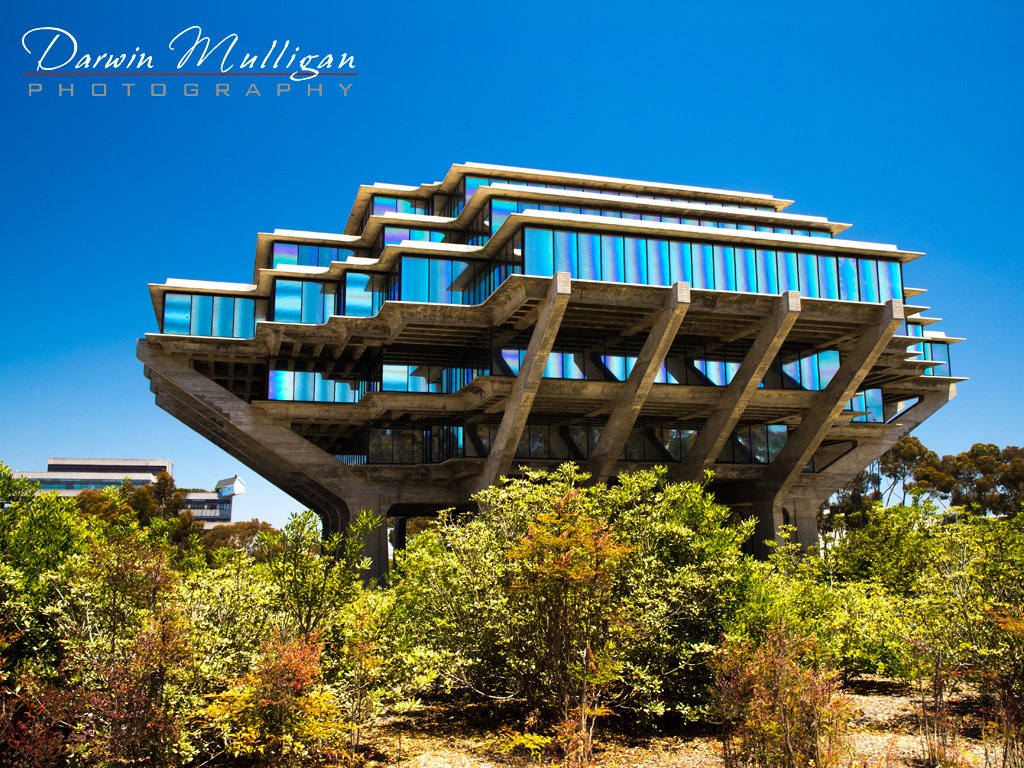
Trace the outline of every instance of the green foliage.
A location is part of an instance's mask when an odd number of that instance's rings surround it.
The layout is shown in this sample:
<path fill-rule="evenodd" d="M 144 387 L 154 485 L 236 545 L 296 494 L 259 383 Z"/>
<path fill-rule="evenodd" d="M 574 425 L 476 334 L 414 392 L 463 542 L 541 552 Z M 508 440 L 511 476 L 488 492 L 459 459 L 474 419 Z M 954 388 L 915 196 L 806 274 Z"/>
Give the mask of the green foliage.
<path fill-rule="evenodd" d="M 533 471 L 479 494 L 480 514 L 465 522 L 448 517 L 420 534 L 399 557 L 400 577 L 394 586 L 400 600 L 419 616 L 420 643 L 439 659 L 441 673 L 447 685 L 491 697 L 520 697 L 565 716 L 563 704 L 584 678 L 593 681 L 609 704 L 654 715 L 671 709 L 695 717 L 705 704 L 708 656 L 729 615 L 742 600 L 750 567 L 740 548 L 752 531 L 752 523 L 732 523 L 729 510 L 714 503 L 699 484 L 668 484 L 663 468 L 621 476 L 616 487 L 584 486 L 586 476 L 570 463 L 552 472 Z"/>
<path fill-rule="evenodd" d="M 1024 447 L 1010 446 L 1001 449 L 995 445 L 978 443 L 963 453 L 943 456 L 940 460 L 933 453 L 914 470 L 916 488 L 949 500 L 951 505 L 979 514 L 991 514 L 1012 517 L 1019 513 L 1024 502 Z"/>
<path fill-rule="evenodd" d="M 292 515 L 283 531 L 264 531 L 259 534 L 260 545 L 278 606 L 301 635 L 308 637 L 322 629 L 332 618 L 339 607 L 351 600 L 359 584 L 359 572 L 366 567 L 362 554 L 362 535 L 376 527 L 376 518 L 368 513 L 359 516 L 346 535 L 336 534 L 324 540 L 320 536 L 319 521 L 311 511 Z"/>
<path fill-rule="evenodd" d="M 850 701 L 838 693 L 837 676 L 813 663 L 813 642 L 801 638 L 785 625 L 772 627 L 757 643 L 747 640 L 728 640 L 723 643 L 715 659 L 714 710 L 722 725 L 723 755 L 726 768 L 754 767 L 761 768 L 836 768 L 847 763 L 846 736 L 854 714 Z"/>

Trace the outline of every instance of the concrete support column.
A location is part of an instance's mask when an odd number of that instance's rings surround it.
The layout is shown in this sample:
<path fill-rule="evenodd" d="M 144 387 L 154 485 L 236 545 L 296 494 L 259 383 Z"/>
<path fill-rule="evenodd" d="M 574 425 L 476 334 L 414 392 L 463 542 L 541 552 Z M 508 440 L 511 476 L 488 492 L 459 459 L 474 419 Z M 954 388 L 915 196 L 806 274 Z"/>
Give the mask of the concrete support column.
<path fill-rule="evenodd" d="M 387 505 L 379 495 L 365 494 L 366 495 L 351 496 L 348 501 L 351 516 L 350 522 L 354 521 L 361 512 L 369 512 L 377 518 L 377 526 L 364 537 L 363 555 L 371 559 L 370 569 L 364 573 L 364 580 L 368 583 L 383 584 L 388 572 L 390 560 L 388 548 Z"/>
<path fill-rule="evenodd" d="M 631 372 L 611 411 L 596 448 L 589 460 L 593 482 L 604 482 L 611 475 L 653 385 L 656 376 L 676 336 L 690 304 L 690 289 L 686 283 L 678 282 L 669 288 L 663 309 L 659 311 Z"/>
<path fill-rule="evenodd" d="M 743 360 L 737 373 L 726 389 L 720 402 L 705 423 L 683 462 L 673 473 L 675 479 L 699 478 L 705 468 L 710 468 L 718 457 L 798 317 L 801 309 L 800 298 L 798 292 L 787 292 L 780 296 L 774 312 L 766 321 Z"/>
<path fill-rule="evenodd" d="M 571 281 L 569 273 L 560 272 L 553 277 L 546 297 L 540 308 L 536 323 L 524 359 L 508 400 L 502 420 L 492 445 L 484 468 L 478 480 L 478 486 L 482 488 L 492 485 L 500 475 L 509 471 L 530 412 L 571 294 Z"/>
<path fill-rule="evenodd" d="M 826 388 L 819 394 L 814 406 L 804 413 L 799 425 L 768 469 L 767 478 L 783 495 L 797 478 L 887 345 L 903 320 L 903 306 L 901 301 L 891 300 L 879 308 L 876 322 L 864 328 L 859 339 L 850 352 L 845 355 L 838 371 Z"/>

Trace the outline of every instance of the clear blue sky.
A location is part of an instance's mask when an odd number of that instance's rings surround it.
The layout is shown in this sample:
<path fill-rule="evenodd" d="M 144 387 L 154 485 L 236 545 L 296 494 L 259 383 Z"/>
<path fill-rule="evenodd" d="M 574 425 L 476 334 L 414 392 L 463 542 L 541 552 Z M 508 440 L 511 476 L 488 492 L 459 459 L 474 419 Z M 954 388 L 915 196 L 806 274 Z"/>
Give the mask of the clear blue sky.
<path fill-rule="evenodd" d="M 245 282 L 251 278 L 256 232 L 282 228 L 340 231 L 358 183 L 381 181 L 415 184 L 439 179 L 451 163 L 470 160 L 765 192 L 797 200 L 791 210 L 853 223 L 849 236 L 929 252 L 905 272 L 949 334 L 970 338 L 953 349 L 954 373 L 971 377 L 956 399 L 917 433 L 938 452 L 959 452 L 975 442 L 1023 443 L 1018 391 L 1024 378 L 1019 232 L 1024 98 L 1020 5 L 1006 2 L 851 2 L 582 3 L 264 2 L 93 3 L 41 1 L 2 4 L 2 218 L 5 240 L 0 277 L 0 459 L 17 469 L 43 469 L 48 455 L 171 457 L 179 484 L 202 487 L 237 472 L 248 481 L 249 493 L 237 502 L 236 519 L 256 516 L 280 524 L 299 505 L 155 406 L 134 351 L 136 338 L 157 328 L 145 284 L 173 277 Z M 43 95 L 26 95 L 35 61 L 21 48 L 21 36 L 32 27 L 57 26 L 73 32 L 83 53 L 145 50 L 170 68 L 178 58 L 165 47 L 171 36 L 195 23 L 217 39 L 234 32 L 242 49 L 257 52 L 286 37 L 305 51 L 355 54 L 359 74 L 347 97 L 329 93 L 341 78 L 325 79 L 325 96 L 273 95 L 215 98 L 209 81 L 194 99 L 181 96 L 181 80 L 170 80 L 168 97 L 85 96 L 90 80 L 77 78 L 75 97 L 56 97 L 56 78 L 45 78 Z"/>

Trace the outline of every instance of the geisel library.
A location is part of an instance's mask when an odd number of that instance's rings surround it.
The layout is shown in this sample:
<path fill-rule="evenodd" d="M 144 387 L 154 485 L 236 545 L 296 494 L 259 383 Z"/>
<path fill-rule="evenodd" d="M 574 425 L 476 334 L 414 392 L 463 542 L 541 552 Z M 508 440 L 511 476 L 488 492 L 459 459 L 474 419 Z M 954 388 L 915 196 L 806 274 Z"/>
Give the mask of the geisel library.
<path fill-rule="evenodd" d="M 258 235 L 253 284 L 169 280 L 149 287 L 161 331 L 137 345 L 157 404 L 321 515 L 327 530 L 339 530 L 360 508 L 395 517 L 400 541 L 404 518 L 468 505 L 471 494 L 524 466 L 541 467 L 575 460 L 600 481 L 639 467 L 666 464 L 671 479 L 696 479 L 713 468 L 715 496 L 742 514 L 756 515 L 762 540 L 789 522 L 805 544 L 816 540 L 816 508 L 834 491 L 955 395 L 948 347 L 959 340 L 935 331 L 916 298 L 924 291 L 904 284 L 904 267 L 922 254 L 845 237 L 848 225 L 785 211 L 791 202 L 767 195 L 613 178 L 469 163 L 452 166 L 442 181 L 418 186 L 383 184 L 360 186 L 343 234 L 281 230 Z M 387 567 L 384 528 L 369 547 L 380 567 Z"/>

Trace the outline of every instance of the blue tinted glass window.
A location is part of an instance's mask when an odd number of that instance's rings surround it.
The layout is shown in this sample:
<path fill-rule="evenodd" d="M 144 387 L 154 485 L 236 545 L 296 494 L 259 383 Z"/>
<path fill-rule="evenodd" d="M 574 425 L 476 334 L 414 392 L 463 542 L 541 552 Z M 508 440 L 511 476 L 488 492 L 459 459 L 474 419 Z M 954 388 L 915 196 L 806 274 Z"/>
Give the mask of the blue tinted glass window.
<path fill-rule="evenodd" d="M 290 401 L 294 400 L 293 374 L 289 371 L 272 370 L 269 375 L 268 388 L 268 396 L 270 400 L 279 400 Z"/>
<path fill-rule="evenodd" d="M 736 275 L 734 255 L 734 250 L 732 246 L 714 245 L 714 252 L 715 288 L 719 290 L 736 291 Z"/>
<path fill-rule="evenodd" d="M 689 284 L 693 282 L 693 277 L 691 265 L 691 247 L 689 243 L 674 241 L 669 242 L 669 250 L 670 282 L 673 284 L 677 282 L 684 282 Z"/>
<path fill-rule="evenodd" d="M 880 261 L 878 263 L 880 300 L 884 302 L 892 299 L 903 300 L 901 272 L 901 263 L 893 261 Z"/>
<path fill-rule="evenodd" d="M 820 387 L 823 388 L 827 386 L 838 372 L 840 365 L 840 358 L 838 350 L 824 350 L 817 355 Z"/>
<path fill-rule="evenodd" d="M 319 247 L 314 245 L 299 245 L 298 252 L 298 264 L 304 266 L 319 266 Z"/>
<path fill-rule="evenodd" d="M 804 389 L 816 391 L 822 388 L 819 372 L 817 355 L 809 355 L 800 359 L 800 380 Z"/>
<path fill-rule="evenodd" d="M 415 257 L 403 257 L 401 264 L 400 295 L 399 299 L 403 301 L 424 302 L 428 301 L 429 285 L 429 263 L 427 259 Z"/>
<path fill-rule="evenodd" d="M 553 234 L 551 230 L 542 229 L 526 228 L 524 236 L 524 273 L 529 275 L 550 276 L 554 274 Z"/>
<path fill-rule="evenodd" d="M 780 293 L 778 272 L 775 251 L 765 250 L 756 250 L 757 291 L 761 293 L 772 294 Z"/>
<path fill-rule="evenodd" d="M 274 307 L 274 320 L 280 322 L 302 322 L 301 315 L 302 296 L 301 291 L 302 283 L 298 281 L 276 280 L 275 284 Z"/>
<path fill-rule="evenodd" d="M 231 337 L 233 334 L 234 312 L 234 299 L 230 297 L 217 296 L 213 298 L 213 322 L 212 335 L 223 337 Z"/>
<path fill-rule="evenodd" d="M 190 335 L 212 336 L 212 315 L 213 301 L 211 296 L 196 295 L 192 297 L 192 309 Z"/>
<path fill-rule="evenodd" d="M 610 282 L 624 282 L 624 246 L 622 237 L 603 235 L 601 239 L 602 280 Z"/>
<path fill-rule="evenodd" d="M 250 338 L 254 336 L 255 314 L 255 302 L 253 299 L 241 298 L 236 298 L 234 309 L 234 336 L 242 338 Z"/>
<path fill-rule="evenodd" d="M 373 306 L 370 275 L 358 273 L 348 272 L 345 279 L 345 299 L 344 314 L 350 316 L 367 317 L 372 315 Z"/>
<path fill-rule="evenodd" d="M 465 192 L 464 197 L 464 201 L 468 203 L 470 199 L 479 187 L 488 186 L 489 182 L 488 179 L 468 176 L 464 180 Z"/>
<path fill-rule="evenodd" d="M 310 324 L 319 324 L 324 322 L 322 298 L 323 300 L 323 286 L 319 283 L 306 281 L 302 283 L 301 290 L 301 297 L 302 305 L 300 322 Z"/>
<path fill-rule="evenodd" d="M 846 301 L 859 301 L 857 259 L 850 257 L 838 257 L 839 283 L 839 299 Z"/>
<path fill-rule="evenodd" d="M 647 240 L 642 238 L 625 237 L 623 241 L 624 253 L 624 282 L 646 284 L 648 279 L 647 270 Z"/>
<path fill-rule="evenodd" d="M 736 247 L 735 252 L 736 278 L 736 290 L 753 293 L 758 291 L 757 266 L 754 249 L 750 248 Z"/>
<path fill-rule="evenodd" d="M 568 272 L 574 277 L 578 275 L 576 262 L 577 258 L 577 236 L 575 232 L 557 231 L 554 234 L 554 257 L 553 266 L 554 272 Z"/>
<path fill-rule="evenodd" d="M 875 260 L 862 258 L 858 260 L 858 279 L 860 287 L 860 293 L 861 301 L 875 303 L 879 302 L 879 288 L 877 264 Z"/>
<path fill-rule="evenodd" d="M 298 245 L 286 243 L 275 243 L 273 247 L 272 268 L 276 268 L 280 266 L 294 265 L 298 263 Z"/>
<path fill-rule="evenodd" d="M 386 213 L 397 213 L 397 201 L 394 197 L 374 196 L 373 200 L 372 213 L 375 215 Z"/>
<path fill-rule="evenodd" d="M 189 335 L 191 326 L 191 314 L 192 296 L 183 294 L 166 294 L 164 300 L 164 316 L 163 333 Z"/>
<path fill-rule="evenodd" d="M 517 212 L 517 205 L 515 201 L 496 199 L 492 199 L 491 204 L 491 231 L 493 235 L 500 227 L 502 223 L 508 219 L 511 214 Z"/>
<path fill-rule="evenodd" d="M 804 292 L 801 286 L 797 254 L 793 252 L 781 251 L 777 253 L 778 285 L 779 293 L 790 291 L 800 291 L 802 295 L 807 296 L 808 294 Z"/>
<path fill-rule="evenodd" d="M 817 256 L 819 262 L 820 292 L 820 297 L 827 299 L 840 299 L 837 262 L 837 258 L 830 256 Z"/>
<path fill-rule="evenodd" d="M 662 240 L 647 240 L 648 284 L 666 287 L 672 283 L 669 252 L 670 248 L 669 242 Z"/>
<path fill-rule="evenodd" d="M 577 275 L 580 279 L 595 280 L 601 280 L 601 240 L 599 235 L 594 234 L 580 233 L 577 239 Z"/>
<path fill-rule="evenodd" d="M 714 247 L 708 244 L 691 243 L 693 276 L 692 287 L 699 289 L 715 289 L 715 270 Z"/>
<path fill-rule="evenodd" d="M 801 253 L 798 257 L 800 285 L 800 291 L 802 295 L 811 298 L 817 298 L 821 297 L 818 270 L 817 257 L 811 254 Z"/>

